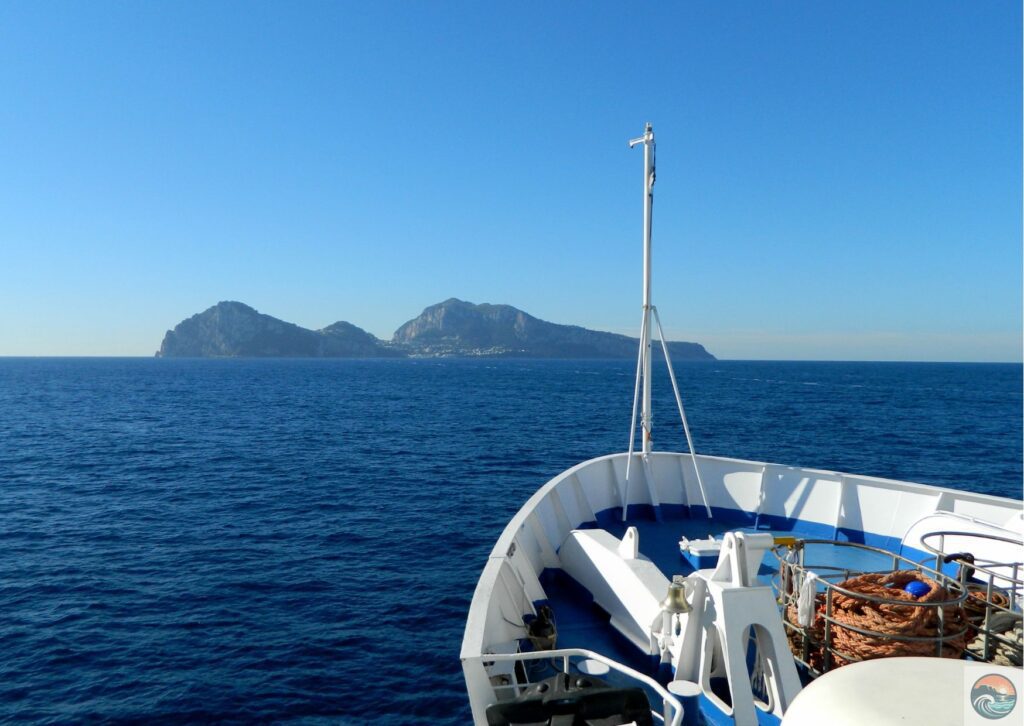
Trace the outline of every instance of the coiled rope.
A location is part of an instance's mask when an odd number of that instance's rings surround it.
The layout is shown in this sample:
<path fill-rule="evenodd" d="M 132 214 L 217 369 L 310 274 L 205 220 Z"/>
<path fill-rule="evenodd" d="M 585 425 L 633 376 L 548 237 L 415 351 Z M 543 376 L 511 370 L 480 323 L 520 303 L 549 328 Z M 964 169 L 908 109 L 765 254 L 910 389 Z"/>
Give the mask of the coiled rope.
<path fill-rule="evenodd" d="M 1010 600 L 1007 595 L 997 590 L 993 590 L 989 598 L 983 586 L 973 584 L 968 586 L 969 590 L 969 596 L 964 605 L 967 618 L 974 627 L 981 624 L 985 617 L 987 609 L 991 604 L 1003 609 L 1010 609 Z"/>
<path fill-rule="evenodd" d="M 912 569 L 887 573 L 870 573 L 852 577 L 838 584 L 832 596 L 831 647 L 838 658 L 834 665 L 876 658 L 902 656 L 933 656 L 938 654 L 938 638 L 943 637 L 941 652 L 943 657 L 960 658 L 965 644 L 966 621 L 963 607 L 937 582 Z M 813 644 L 809 654 L 811 667 L 820 668 L 823 661 L 823 647 L 825 632 L 825 597 L 819 594 L 815 599 L 815 619 L 805 630 Z M 917 597 L 903 589 L 911 581 L 921 582 L 928 587 L 928 591 Z M 797 633 L 790 643 L 798 656 L 802 648 L 802 637 Z M 798 614 L 792 606 L 787 609 L 786 617 L 791 623 L 799 624 Z M 919 640 L 902 640 L 907 637 L 923 638 Z M 883 600 L 878 602 L 867 597 Z M 940 631 L 940 609 L 942 614 Z"/>
<path fill-rule="evenodd" d="M 972 586 L 967 599 L 964 604 L 967 618 L 970 624 L 967 648 L 972 657 L 999 665 L 1020 667 L 1024 662 L 1024 624 L 1020 613 L 1009 611 L 1010 599 L 1005 593 L 994 590 L 988 595 L 983 586 Z M 986 659 L 986 640 L 990 642 Z"/>

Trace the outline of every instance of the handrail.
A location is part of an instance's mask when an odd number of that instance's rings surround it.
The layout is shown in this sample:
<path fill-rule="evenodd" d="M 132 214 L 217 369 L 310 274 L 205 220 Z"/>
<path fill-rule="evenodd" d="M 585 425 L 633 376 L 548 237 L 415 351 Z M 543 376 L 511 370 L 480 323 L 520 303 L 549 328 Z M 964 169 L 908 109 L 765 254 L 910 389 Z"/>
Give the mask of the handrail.
<path fill-rule="evenodd" d="M 569 657 L 577 656 L 598 661 L 650 687 L 662 698 L 664 707 L 671 706 L 673 715 L 670 721 L 666 710 L 664 717 L 652 710 L 652 713 L 662 719 L 670 726 L 681 726 L 684 708 L 678 699 L 652 678 L 596 652 L 578 648 L 511 653 L 480 654 L 469 659 L 487 663 L 563 658 L 563 672 L 569 673 Z"/>
<path fill-rule="evenodd" d="M 1024 592 L 1024 561 L 1019 559 L 1009 562 L 981 558 L 960 549 L 963 545 L 956 547 L 953 552 L 947 552 L 947 537 L 958 537 L 969 540 L 979 540 L 1012 545 L 1018 554 L 1024 538 L 1016 533 L 1006 536 L 985 532 L 945 531 L 928 532 L 920 537 L 921 544 L 935 556 L 935 567 L 940 570 L 943 564 L 950 563 L 959 565 L 959 572 L 954 576 L 943 573 L 941 579 L 964 586 L 971 597 L 965 604 L 969 633 L 965 654 L 977 660 L 998 664 L 1005 655 L 998 652 L 1006 648 L 1018 652 L 1020 647 L 1011 619 L 1009 629 L 1005 622 L 997 624 L 1008 613 L 1015 621 L 1020 619 L 1019 608 Z M 987 574 L 987 582 L 980 585 L 968 582 L 979 573 Z M 935 537 L 939 540 L 938 545 L 932 544 Z M 998 597 L 1007 598 L 1002 603 Z"/>

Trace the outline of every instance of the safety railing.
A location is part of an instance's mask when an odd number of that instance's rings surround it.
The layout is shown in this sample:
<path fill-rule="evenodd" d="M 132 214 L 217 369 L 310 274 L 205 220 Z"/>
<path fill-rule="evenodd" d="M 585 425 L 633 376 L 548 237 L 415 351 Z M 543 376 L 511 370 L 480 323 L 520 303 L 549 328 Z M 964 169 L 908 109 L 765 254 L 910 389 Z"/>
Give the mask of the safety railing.
<path fill-rule="evenodd" d="M 497 653 L 475 656 L 472 660 L 480 661 L 485 667 L 497 663 L 519 662 L 539 660 L 561 661 L 563 673 L 570 674 L 570 659 L 576 657 L 599 662 L 611 669 L 641 683 L 656 693 L 662 700 L 664 712 L 660 713 L 652 709 L 652 717 L 670 726 L 681 726 L 683 715 L 683 707 L 679 700 L 654 679 L 625 665 L 593 651 L 576 648 L 510 653 Z M 520 684 L 525 688 L 530 684 Z"/>
<path fill-rule="evenodd" d="M 964 603 L 969 626 L 964 655 L 973 659 L 995 664 L 1020 667 L 1024 661 L 1024 616 L 1020 610 L 1024 593 L 1024 563 L 1019 560 L 1024 553 L 1023 538 L 973 532 L 939 531 L 929 533 L 921 537 L 922 546 L 936 557 L 934 568 L 941 571 L 945 581 L 956 581 L 967 590 L 969 596 Z M 998 561 L 971 554 L 987 550 L 1018 558 L 1012 561 Z M 948 572 L 946 566 L 952 564 L 958 566 L 955 573 Z"/>
<path fill-rule="evenodd" d="M 778 574 L 772 581 L 782 610 L 783 621 L 794 657 L 814 678 L 841 664 L 887 655 L 932 655 L 949 657 L 960 653 L 968 630 L 962 616 L 967 590 L 961 583 L 943 576 L 941 571 L 884 549 L 846 541 L 806 539 L 771 550 L 778 560 Z M 812 545 L 844 549 L 876 557 L 879 563 L 891 561 L 891 570 L 880 567 L 869 570 L 807 562 L 807 548 Z M 935 596 L 920 600 L 897 597 L 890 579 L 914 579 L 910 577 L 897 578 L 901 573 L 913 573 L 939 584 Z M 851 588 L 859 579 L 876 586 L 867 591 Z M 837 599 L 842 599 L 844 607 L 837 607 Z M 801 609 L 806 619 L 801 623 Z"/>

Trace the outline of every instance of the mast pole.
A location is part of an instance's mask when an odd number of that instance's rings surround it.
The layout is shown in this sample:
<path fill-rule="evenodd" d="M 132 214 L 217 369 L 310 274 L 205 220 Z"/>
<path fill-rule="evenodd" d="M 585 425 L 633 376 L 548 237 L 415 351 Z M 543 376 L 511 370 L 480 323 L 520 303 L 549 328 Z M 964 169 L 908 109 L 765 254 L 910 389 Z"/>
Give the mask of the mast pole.
<path fill-rule="evenodd" d="M 655 143 L 652 125 L 647 123 L 642 137 L 630 140 L 629 145 L 633 147 L 642 143 L 644 147 L 643 216 L 643 318 L 641 348 L 642 352 L 642 372 L 643 384 L 641 413 L 642 443 L 642 452 L 645 456 L 650 453 L 652 446 L 651 436 L 653 423 L 651 399 L 651 254 L 651 237 L 653 202 L 653 187 L 655 179 L 654 153 Z"/>

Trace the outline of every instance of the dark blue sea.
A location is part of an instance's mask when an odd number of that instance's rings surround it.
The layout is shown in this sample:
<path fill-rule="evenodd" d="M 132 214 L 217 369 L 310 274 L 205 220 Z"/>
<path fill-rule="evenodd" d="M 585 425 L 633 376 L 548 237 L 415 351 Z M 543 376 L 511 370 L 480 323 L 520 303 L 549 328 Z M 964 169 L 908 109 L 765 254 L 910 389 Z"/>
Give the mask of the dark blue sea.
<path fill-rule="evenodd" d="M 458 724 L 470 721 L 458 656 L 466 611 L 486 555 L 512 513 L 545 481 L 577 461 L 627 448 L 634 363 L 577 361 L 432 361 L 0 359 L 0 718 L 41 722 L 116 721 L 303 721 Z M 1022 478 L 1022 368 L 1018 365 L 713 362 L 678 366 L 698 452 L 878 475 L 1020 498 Z M 667 380 L 655 382 L 656 449 L 685 449 Z"/>

